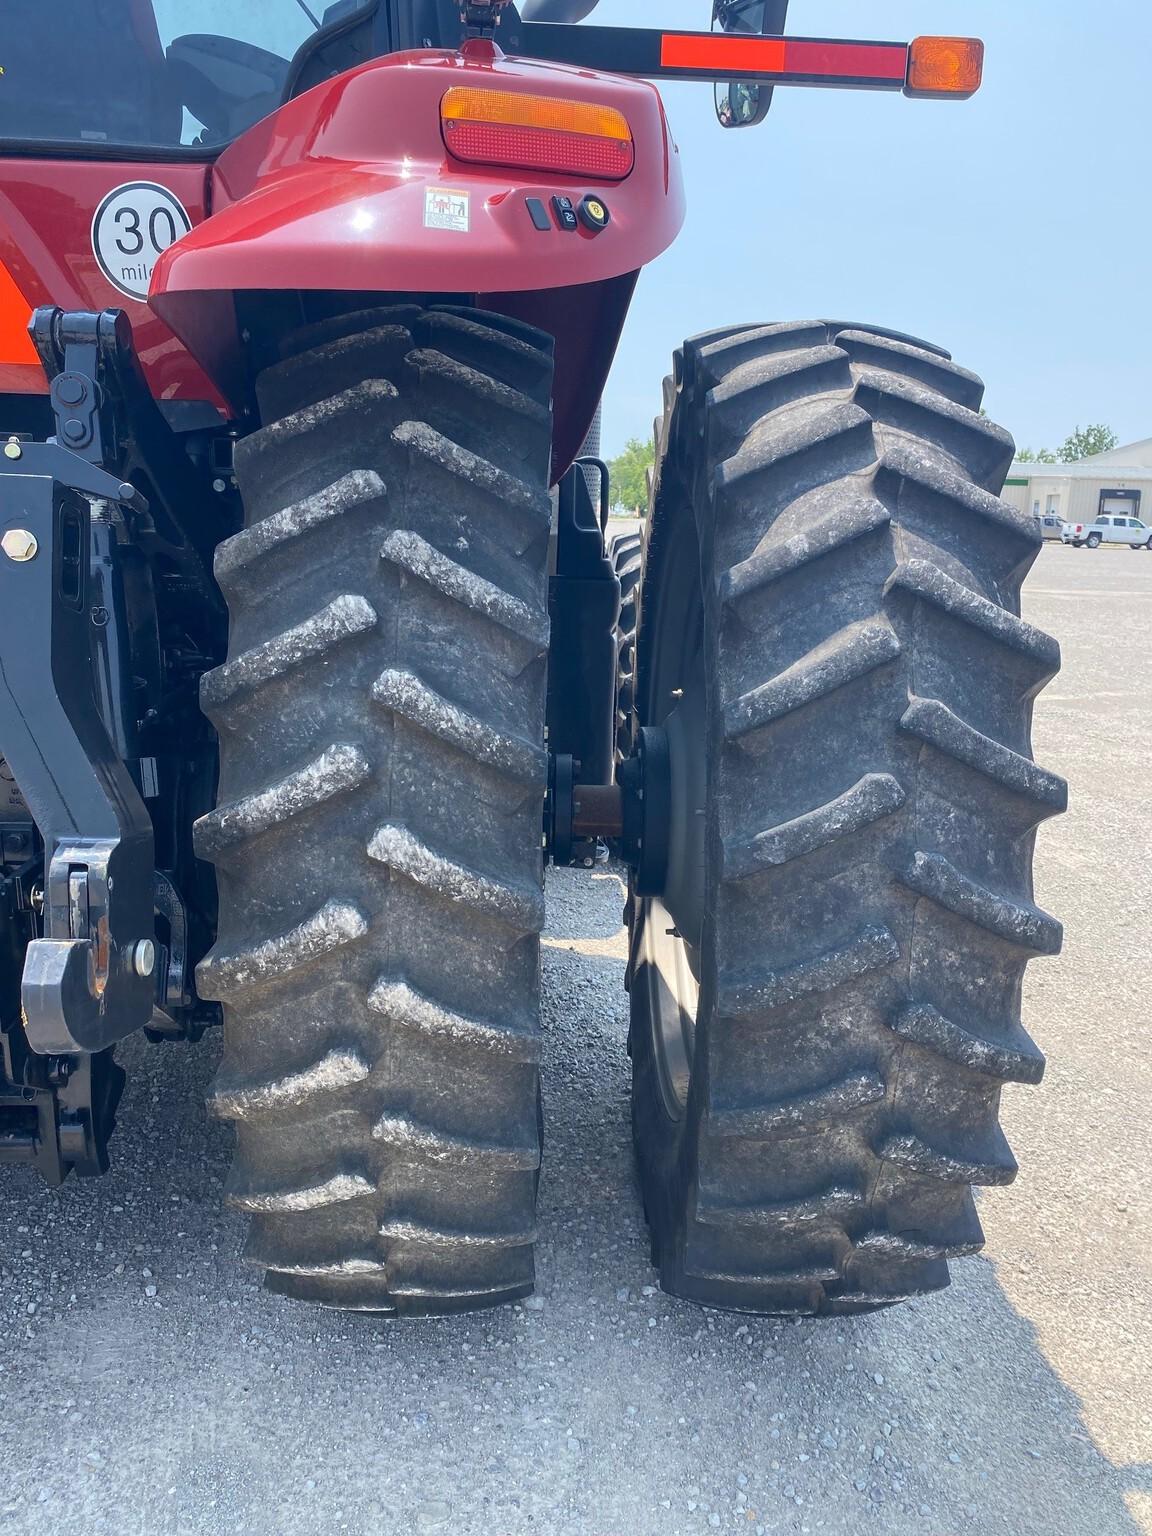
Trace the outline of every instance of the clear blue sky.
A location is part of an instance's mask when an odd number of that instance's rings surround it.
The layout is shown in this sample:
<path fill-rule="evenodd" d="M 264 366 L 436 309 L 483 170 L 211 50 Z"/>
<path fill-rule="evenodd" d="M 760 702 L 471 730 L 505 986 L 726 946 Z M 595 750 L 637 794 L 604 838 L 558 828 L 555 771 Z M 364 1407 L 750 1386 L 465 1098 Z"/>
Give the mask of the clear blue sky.
<path fill-rule="evenodd" d="M 1152 8 L 1137 0 L 791 0 L 788 31 L 796 34 L 906 40 L 923 33 L 982 35 L 988 47 L 984 89 L 968 104 L 920 102 L 869 93 L 781 90 L 763 127 L 727 132 L 715 123 L 709 86 L 666 86 L 665 99 L 684 162 L 690 214 L 680 241 L 643 275 L 605 402 L 605 451 L 615 454 L 629 436 L 648 437 L 672 350 L 684 336 L 722 324 L 819 316 L 874 321 L 932 339 L 987 380 L 987 409 L 1025 445 L 1057 447 L 1075 426 L 1103 420 L 1126 442 L 1152 435 Z M 602 0 L 592 19 L 604 24 L 708 27 L 710 0 Z"/>

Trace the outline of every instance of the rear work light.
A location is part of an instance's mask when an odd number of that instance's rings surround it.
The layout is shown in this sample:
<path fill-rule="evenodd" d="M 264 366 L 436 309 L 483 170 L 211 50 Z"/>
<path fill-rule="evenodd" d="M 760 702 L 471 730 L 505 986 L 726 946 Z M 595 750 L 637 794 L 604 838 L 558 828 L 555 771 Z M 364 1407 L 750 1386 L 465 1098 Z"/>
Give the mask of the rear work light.
<path fill-rule="evenodd" d="M 623 114 L 613 108 L 565 99 L 453 86 L 444 96 L 441 108 L 442 130 L 447 150 L 460 161 L 566 174 L 600 180 L 623 180 L 634 168 L 635 152 L 630 126 Z"/>
<path fill-rule="evenodd" d="M 981 88 L 985 45 L 978 39 L 951 37 L 920 37 L 910 44 L 906 94 L 915 97 L 964 99 L 972 96 Z"/>

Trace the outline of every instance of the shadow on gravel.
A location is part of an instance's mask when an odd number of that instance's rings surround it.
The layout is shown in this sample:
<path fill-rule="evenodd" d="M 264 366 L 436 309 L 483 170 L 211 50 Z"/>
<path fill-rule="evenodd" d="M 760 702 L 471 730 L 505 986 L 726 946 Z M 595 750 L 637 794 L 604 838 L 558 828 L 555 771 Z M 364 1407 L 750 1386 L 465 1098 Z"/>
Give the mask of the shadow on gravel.
<path fill-rule="evenodd" d="M 1113 1467 L 1095 1450 L 1076 1400 L 1043 1359 L 1032 1327 L 1009 1306 L 987 1261 L 961 1264 L 951 1292 L 867 1320 L 792 1324 L 704 1313 L 657 1293 L 631 1168 L 619 882 L 602 873 L 552 876 L 545 964 L 547 1158 L 540 1199 L 539 1295 L 525 1306 L 458 1320 L 402 1324 L 316 1312 L 262 1293 L 237 1259 L 242 1225 L 220 1202 L 230 1138 L 202 1109 L 218 1046 L 125 1050 L 131 1078 L 109 1179 L 48 1191 L 23 1174 L 0 1174 L 0 1463 L 0 1531 L 115 1532 L 119 1536 L 275 1535 L 307 1526 L 377 1536 L 439 1529 L 457 1536 L 669 1536 L 710 1531 L 1046 1536 L 1142 1536 L 1152 1481 L 1148 1467 Z"/>

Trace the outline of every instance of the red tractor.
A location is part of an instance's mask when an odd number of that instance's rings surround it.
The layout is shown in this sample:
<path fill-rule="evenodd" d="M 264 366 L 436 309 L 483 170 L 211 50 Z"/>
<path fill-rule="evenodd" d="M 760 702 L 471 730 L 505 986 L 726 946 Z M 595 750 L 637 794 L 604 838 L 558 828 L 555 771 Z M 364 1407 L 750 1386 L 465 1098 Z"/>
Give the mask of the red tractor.
<path fill-rule="evenodd" d="M 735 128 L 761 121 L 777 86 L 835 86 L 963 98 L 980 84 L 981 45 L 952 37 L 889 45 L 784 36 L 786 0 L 716 0 L 712 34 L 581 26 L 591 0 L 256 0 L 233 8 L 187 0 L 5 0 L 0 86 L 0 1158 L 60 1179 L 104 1171 L 123 1078 L 113 1050 L 130 1033 L 192 1041 L 222 1019 L 226 1044 L 212 1107 L 237 1127 L 229 1199 L 252 1216 L 247 1256 L 283 1295 L 380 1314 L 455 1311 L 522 1298 L 533 1286 L 534 1205 L 541 1158 L 539 964 L 544 862 L 584 862 L 601 839 L 627 864 L 635 1141 L 654 1258 L 665 1290 L 718 1308 L 792 1315 L 858 1313 L 945 1286 L 948 1260 L 982 1245 L 970 1185 L 1009 1183 L 1016 1169 L 996 1118 L 1003 1083 L 1038 1081 L 1044 1060 L 1019 1023 L 1024 964 L 1060 948 L 1061 928 L 1031 900 L 1033 830 L 1066 796 L 1030 752 L 1032 699 L 1058 668 L 1057 646 L 1019 617 L 1020 584 L 1041 543 L 1032 520 L 998 499 L 1013 444 L 980 413 L 981 382 L 937 347 L 877 326 L 832 320 L 735 325 L 685 342 L 667 382 L 644 543 L 606 547 L 607 474 L 583 453 L 640 270 L 675 239 L 684 215 L 677 152 L 653 79 L 717 79 L 720 121 Z"/>

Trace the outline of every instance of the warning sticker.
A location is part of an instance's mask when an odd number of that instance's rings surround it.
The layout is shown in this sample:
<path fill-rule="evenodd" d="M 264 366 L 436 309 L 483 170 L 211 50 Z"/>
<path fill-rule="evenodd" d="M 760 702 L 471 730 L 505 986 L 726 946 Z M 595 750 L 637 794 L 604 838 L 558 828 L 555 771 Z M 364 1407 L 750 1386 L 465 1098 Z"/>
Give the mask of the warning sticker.
<path fill-rule="evenodd" d="M 103 274 L 122 294 L 141 302 L 147 299 L 153 269 L 160 254 L 192 228 L 190 217 L 178 198 L 164 186 L 149 182 L 134 182 L 118 186 L 104 198 L 96 212 L 92 226 L 92 247 Z"/>
<path fill-rule="evenodd" d="M 426 189 L 424 224 L 426 228 L 468 233 L 470 228 L 470 193 L 463 191 L 431 187 Z"/>

